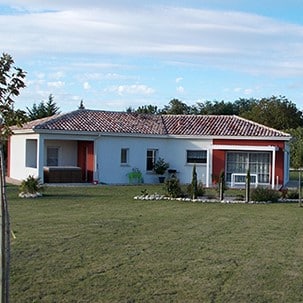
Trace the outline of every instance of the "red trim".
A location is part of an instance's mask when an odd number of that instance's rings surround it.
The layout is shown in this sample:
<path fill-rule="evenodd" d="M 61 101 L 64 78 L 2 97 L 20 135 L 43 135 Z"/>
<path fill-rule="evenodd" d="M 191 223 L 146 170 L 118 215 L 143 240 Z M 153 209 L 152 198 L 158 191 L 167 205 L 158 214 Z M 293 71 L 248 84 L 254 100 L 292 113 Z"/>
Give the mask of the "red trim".
<path fill-rule="evenodd" d="M 235 145 L 254 146 L 276 146 L 283 149 L 285 145 L 285 143 L 284 141 L 266 140 L 250 140 L 232 139 L 214 139 L 213 142 L 214 145 Z"/>

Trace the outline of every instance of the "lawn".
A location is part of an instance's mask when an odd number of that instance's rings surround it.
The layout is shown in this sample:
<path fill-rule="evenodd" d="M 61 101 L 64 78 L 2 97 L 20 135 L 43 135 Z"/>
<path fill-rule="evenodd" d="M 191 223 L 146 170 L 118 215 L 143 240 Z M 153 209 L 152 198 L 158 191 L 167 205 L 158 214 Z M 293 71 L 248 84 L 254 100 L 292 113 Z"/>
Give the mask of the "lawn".
<path fill-rule="evenodd" d="M 11 280 L 11 302 L 17 303 L 50 302 L 123 302 L 127 303 L 150 302 L 285 302 L 303 302 L 303 209 L 294 203 L 253 205 L 243 204 L 198 203 L 174 201 L 144 201 L 134 200 L 133 196 L 139 194 L 145 187 L 150 193 L 162 191 L 160 186 L 107 186 L 75 187 L 48 187 L 43 198 L 33 199 L 21 199 L 17 197 L 17 188 L 9 185 L 7 189 L 10 206 L 11 224 L 17 239 L 12 239 Z"/>

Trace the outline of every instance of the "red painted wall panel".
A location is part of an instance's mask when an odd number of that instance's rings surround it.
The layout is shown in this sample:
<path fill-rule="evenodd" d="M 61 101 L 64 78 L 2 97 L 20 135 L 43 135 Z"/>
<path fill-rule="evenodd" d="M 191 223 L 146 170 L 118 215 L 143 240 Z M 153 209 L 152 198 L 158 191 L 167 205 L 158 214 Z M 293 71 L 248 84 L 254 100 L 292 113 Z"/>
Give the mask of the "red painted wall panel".
<path fill-rule="evenodd" d="M 214 150 L 213 153 L 213 166 L 212 181 L 213 183 L 217 181 L 219 177 L 222 170 L 225 170 L 225 152 L 227 151 L 218 150 Z"/>
<path fill-rule="evenodd" d="M 78 166 L 81 167 L 82 175 L 82 181 L 85 182 L 91 182 L 93 181 L 94 161 L 94 142 L 92 141 L 78 141 Z"/>

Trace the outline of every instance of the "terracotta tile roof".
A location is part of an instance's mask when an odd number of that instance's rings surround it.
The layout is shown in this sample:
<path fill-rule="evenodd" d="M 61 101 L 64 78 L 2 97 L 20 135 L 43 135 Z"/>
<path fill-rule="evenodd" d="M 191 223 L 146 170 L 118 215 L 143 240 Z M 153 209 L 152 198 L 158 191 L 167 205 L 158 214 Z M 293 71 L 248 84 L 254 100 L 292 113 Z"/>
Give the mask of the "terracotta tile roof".
<path fill-rule="evenodd" d="M 35 127 L 54 119 L 60 115 L 54 115 L 49 117 L 43 118 L 28 122 L 23 124 L 22 128 L 16 126 L 12 126 L 11 128 L 12 130 L 23 129 L 34 129 Z"/>
<path fill-rule="evenodd" d="M 207 136 L 227 136 L 270 137 L 281 137 L 290 138 L 290 135 L 285 133 L 259 124 L 236 116 L 218 115 L 151 115 L 121 112 L 115 112 L 92 110 L 78 110 L 72 112 L 29 122 L 21 127 L 25 129 L 65 131 L 111 133 L 138 134 L 161 135 Z"/>
<path fill-rule="evenodd" d="M 100 111 L 94 110 L 79 110 L 57 116 L 53 116 L 53 119 L 41 120 L 41 122 L 32 121 L 23 127 L 29 127 L 35 129 L 55 130 L 70 131 L 78 131 L 112 133 L 148 134 L 154 134 L 158 135 L 166 134 L 162 121 L 161 116 L 151 115 L 140 115 L 133 113 Z"/>
<path fill-rule="evenodd" d="M 285 133 L 265 126 L 243 118 L 233 115 L 164 115 L 163 119 L 167 129 L 168 133 L 176 135 L 184 135 L 217 136 L 240 136 L 281 137 L 289 137 L 290 135 Z"/>

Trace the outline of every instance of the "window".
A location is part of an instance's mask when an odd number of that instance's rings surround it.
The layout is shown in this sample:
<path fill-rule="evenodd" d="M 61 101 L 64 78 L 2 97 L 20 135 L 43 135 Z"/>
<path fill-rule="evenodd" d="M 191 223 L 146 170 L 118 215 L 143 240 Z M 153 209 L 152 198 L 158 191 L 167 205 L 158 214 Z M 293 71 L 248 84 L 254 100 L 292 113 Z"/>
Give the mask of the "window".
<path fill-rule="evenodd" d="M 38 168 L 37 167 L 37 140 L 35 139 L 27 139 L 26 142 L 26 167 Z"/>
<path fill-rule="evenodd" d="M 47 147 L 47 166 L 58 166 L 59 150 L 59 148 L 57 147 Z"/>
<path fill-rule="evenodd" d="M 207 151 L 205 150 L 187 150 L 187 163 L 207 163 Z"/>
<path fill-rule="evenodd" d="M 271 156 L 270 152 L 249 152 L 251 153 L 243 152 L 227 152 L 226 175 L 226 181 L 231 183 L 232 174 L 240 174 L 237 176 L 235 176 L 235 181 L 238 183 L 245 183 L 245 176 L 248 168 L 252 177 L 251 182 L 254 183 L 258 182 L 259 183 L 268 184 L 270 181 L 270 170 Z"/>
<path fill-rule="evenodd" d="M 121 151 L 121 155 L 120 162 L 123 166 L 124 165 L 128 164 L 129 150 L 128 148 L 122 148 Z"/>
<path fill-rule="evenodd" d="M 156 161 L 157 154 L 157 150 L 155 149 L 148 149 L 147 151 L 146 166 L 146 170 L 148 171 L 152 171 L 154 167 L 154 165 Z"/>

